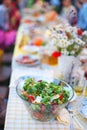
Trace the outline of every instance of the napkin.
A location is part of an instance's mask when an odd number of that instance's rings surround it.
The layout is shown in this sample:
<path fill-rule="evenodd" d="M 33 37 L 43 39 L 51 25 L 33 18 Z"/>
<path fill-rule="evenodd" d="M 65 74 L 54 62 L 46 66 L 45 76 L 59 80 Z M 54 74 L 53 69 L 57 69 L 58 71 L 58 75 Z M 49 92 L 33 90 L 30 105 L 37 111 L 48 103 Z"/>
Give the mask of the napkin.
<path fill-rule="evenodd" d="M 63 123 L 65 125 L 69 126 L 70 124 L 70 116 L 68 111 L 64 108 L 64 109 L 61 110 L 57 117 L 57 119 L 59 123 Z M 83 127 L 75 116 L 75 114 L 73 120 L 74 125 L 74 129 L 77 130 L 84 130 L 84 128 Z"/>

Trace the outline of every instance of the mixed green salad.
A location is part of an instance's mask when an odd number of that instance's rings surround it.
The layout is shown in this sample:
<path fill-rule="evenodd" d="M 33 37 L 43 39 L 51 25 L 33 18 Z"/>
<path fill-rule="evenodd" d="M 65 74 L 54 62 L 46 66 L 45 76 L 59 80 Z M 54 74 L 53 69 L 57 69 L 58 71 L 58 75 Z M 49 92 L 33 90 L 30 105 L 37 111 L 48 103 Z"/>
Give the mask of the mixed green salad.
<path fill-rule="evenodd" d="M 35 79 L 31 78 L 27 78 L 24 83 L 23 90 L 21 94 L 22 98 L 31 103 L 40 104 L 46 105 L 53 104 L 62 104 L 67 102 L 70 96 L 70 92 L 69 91 L 65 89 L 64 85 L 62 83 L 58 85 L 59 84 L 54 83 L 50 82 L 52 83 L 45 82 L 47 81 L 41 81 L 43 80 L 36 81 Z"/>

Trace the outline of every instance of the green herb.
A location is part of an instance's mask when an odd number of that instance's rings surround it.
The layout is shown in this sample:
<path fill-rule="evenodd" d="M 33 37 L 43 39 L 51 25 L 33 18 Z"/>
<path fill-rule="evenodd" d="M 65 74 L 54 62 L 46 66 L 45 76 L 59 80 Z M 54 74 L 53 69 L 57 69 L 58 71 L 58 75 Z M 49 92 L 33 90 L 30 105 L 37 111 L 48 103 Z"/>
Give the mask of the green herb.
<path fill-rule="evenodd" d="M 51 104 L 52 101 L 52 103 L 61 104 L 67 102 L 70 94 L 69 91 L 65 90 L 64 86 L 62 85 L 64 84 L 58 85 L 55 83 L 48 83 L 44 81 L 36 81 L 32 78 L 29 78 L 25 80 L 24 86 L 23 87 L 25 92 L 26 90 L 27 94 L 35 96 L 34 97 L 35 99 L 38 95 L 39 96 L 41 97 L 41 101 L 40 101 L 41 103 L 46 105 Z M 26 97 L 22 94 L 21 96 L 26 100 L 28 100 L 27 97 Z"/>

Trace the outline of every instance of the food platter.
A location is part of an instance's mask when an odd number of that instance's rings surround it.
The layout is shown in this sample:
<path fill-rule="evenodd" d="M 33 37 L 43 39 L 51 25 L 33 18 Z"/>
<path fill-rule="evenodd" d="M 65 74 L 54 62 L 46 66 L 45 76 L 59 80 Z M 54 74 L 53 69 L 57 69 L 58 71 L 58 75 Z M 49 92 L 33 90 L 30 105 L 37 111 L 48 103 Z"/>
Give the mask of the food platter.
<path fill-rule="evenodd" d="M 39 59 L 38 59 L 35 57 L 27 55 L 19 55 L 19 56 L 15 58 L 15 61 L 19 64 L 26 66 L 29 66 L 30 67 L 39 65 L 40 63 Z"/>

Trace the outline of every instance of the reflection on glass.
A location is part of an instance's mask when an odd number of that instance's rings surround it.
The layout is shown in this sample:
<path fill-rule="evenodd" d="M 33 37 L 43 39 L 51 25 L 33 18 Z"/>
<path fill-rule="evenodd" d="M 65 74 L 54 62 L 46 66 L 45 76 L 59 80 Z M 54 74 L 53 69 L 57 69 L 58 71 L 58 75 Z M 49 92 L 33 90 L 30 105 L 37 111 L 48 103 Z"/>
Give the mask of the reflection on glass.
<path fill-rule="evenodd" d="M 85 88 L 85 79 L 83 78 L 79 79 L 76 79 L 74 85 L 74 90 L 77 96 L 81 96 L 82 95 Z"/>

